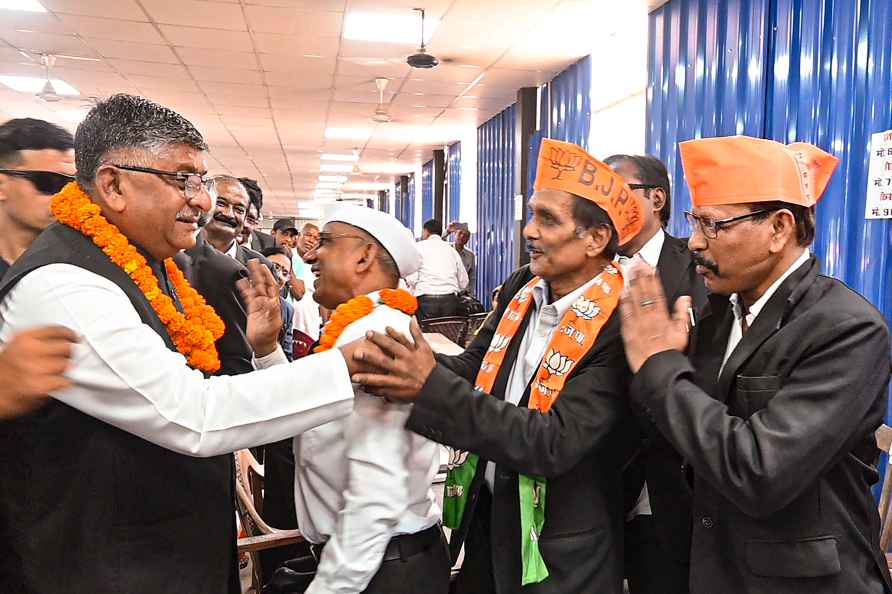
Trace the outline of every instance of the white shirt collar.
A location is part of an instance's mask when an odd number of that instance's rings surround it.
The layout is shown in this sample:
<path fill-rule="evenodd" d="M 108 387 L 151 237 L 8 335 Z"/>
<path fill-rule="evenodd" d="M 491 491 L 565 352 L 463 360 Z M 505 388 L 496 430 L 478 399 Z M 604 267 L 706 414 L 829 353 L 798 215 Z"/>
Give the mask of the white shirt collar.
<path fill-rule="evenodd" d="M 809 259 L 810 253 L 808 249 L 803 249 L 802 253 L 786 271 L 768 287 L 768 288 L 749 308 L 746 316 L 747 326 L 751 326 L 758 315 L 783 282 Z M 742 314 L 740 299 L 737 293 L 730 295 L 730 301 L 733 306 L 733 311 L 736 319 L 739 321 Z"/>
<path fill-rule="evenodd" d="M 432 234 L 425 240 L 424 241 L 434 240 L 443 241 L 441 236 L 433 234 Z"/>
<path fill-rule="evenodd" d="M 640 249 L 637 254 L 645 263 L 652 267 L 656 267 L 662 250 L 665 238 L 665 233 L 661 227 L 654 236 L 649 239 Z"/>
<path fill-rule="evenodd" d="M 237 257 L 237 253 L 238 245 L 237 241 L 233 241 L 231 247 L 224 253 L 230 257 L 234 259 L 238 258 Z"/>
<path fill-rule="evenodd" d="M 546 281 L 542 278 L 533 288 L 533 295 L 537 310 L 543 308 L 543 306 L 553 308 L 556 314 L 557 319 L 561 319 L 566 312 L 571 308 L 573 304 L 594 282 L 597 277 L 597 274 L 587 282 L 571 292 L 550 304 L 546 303 L 549 289 Z"/>

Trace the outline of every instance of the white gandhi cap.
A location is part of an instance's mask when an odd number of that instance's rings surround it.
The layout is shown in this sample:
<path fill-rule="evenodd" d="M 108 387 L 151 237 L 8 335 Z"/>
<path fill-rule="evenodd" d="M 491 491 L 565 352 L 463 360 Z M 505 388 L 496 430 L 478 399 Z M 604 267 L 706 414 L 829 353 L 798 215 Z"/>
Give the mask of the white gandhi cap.
<path fill-rule="evenodd" d="M 421 255 L 417 248 L 411 232 L 393 216 L 387 213 L 361 206 L 351 205 L 343 205 L 336 208 L 325 220 L 324 224 L 335 222 L 345 223 L 363 230 L 376 239 L 390 255 L 396 263 L 401 277 L 405 277 L 417 271 L 421 265 Z"/>

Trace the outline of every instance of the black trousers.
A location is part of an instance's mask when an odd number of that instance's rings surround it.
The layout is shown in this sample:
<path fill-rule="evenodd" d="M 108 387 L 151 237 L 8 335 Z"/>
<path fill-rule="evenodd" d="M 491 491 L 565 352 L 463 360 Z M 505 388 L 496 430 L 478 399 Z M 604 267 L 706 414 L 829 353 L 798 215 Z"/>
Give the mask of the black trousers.
<path fill-rule="evenodd" d="M 420 322 L 427 319 L 455 316 L 461 315 L 460 304 L 460 300 L 456 294 L 447 294 L 445 295 L 421 295 L 417 297 L 419 307 L 418 308 L 417 316 Z"/>
<path fill-rule="evenodd" d="M 383 562 L 363 594 L 448 594 L 451 566 L 447 545 L 444 537 L 440 542 L 420 552 L 403 559 L 396 559 Z"/>
<path fill-rule="evenodd" d="M 263 510 L 262 517 L 270 526 L 281 529 L 298 529 L 294 500 L 294 483 L 295 467 L 292 446 L 292 437 L 287 439 L 264 446 L 264 468 L 265 472 Z M 269 582 L 275 569 L 287 560 L 310 554 L 307 542 L 260 551 L 261 566 L 264 582 Z"/>
<path fill-rule="evenodd" d="M 625 524 L 624 544 L 625 542 L 624 558 L 625 574 L 629 582 L 629 594 L 688 594 L 689 589 L 688 584 L 689 565 L 676 560 L 671 551 L 667 551 L 660 542 L 656 532 L 652 516 L 642 515 Z"/>
<path fill-rule="evenodd" d="M 492 564 L 491 543 L 491 510 L 492 500 L 488 487 L 484 484 L 480 489 L 473 517 L 469 525 L 464 544 L 464 558 L 460 572 L 451 588 L 451 594 L 493 594 L 495 590 Z"/>

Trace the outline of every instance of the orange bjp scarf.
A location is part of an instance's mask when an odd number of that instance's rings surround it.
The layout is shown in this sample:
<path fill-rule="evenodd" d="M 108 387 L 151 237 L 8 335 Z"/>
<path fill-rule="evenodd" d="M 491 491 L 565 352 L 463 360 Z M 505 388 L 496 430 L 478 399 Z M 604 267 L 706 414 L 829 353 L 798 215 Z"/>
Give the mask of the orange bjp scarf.
<path fill-rule="evenodd" d="M 620 270 L 609 264 L 563 316 L 547 347 L 543 358 L 530 386 L 528 408 L 546 414 L 558 398 L 568 378 L 578 363 L 594 344 L 602 328 L 617 307 L 624 284 Z M 519 475 L 519 490 L 521 518 L 522 585 L 540 582 L 548 577 L 548 571 L 539 551 L 538 540 L 545 523 L 546 480 L 541 478 Z M 533 287 L 542 280 L 536 276 L 515 295 L 505 310 L 477 375 L 475 389 L 489 393 L 504 362 L 508 346 L 518 331 L 531 303 Z M 444 503 L 444 524 L 454 529 L 460 526 L 469 493 L 469 487 L 476 473 L 478 456 L 470 453 L 461 463 L 448 470 Z"/>

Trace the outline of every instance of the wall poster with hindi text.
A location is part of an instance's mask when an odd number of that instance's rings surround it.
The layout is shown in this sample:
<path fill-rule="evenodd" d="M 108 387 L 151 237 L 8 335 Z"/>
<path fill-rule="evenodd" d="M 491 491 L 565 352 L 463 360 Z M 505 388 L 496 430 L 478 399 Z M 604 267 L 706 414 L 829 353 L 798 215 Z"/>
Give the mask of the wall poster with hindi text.
<path fill-rule="evenodd" d="M 877 219 L 892 218 L 892 130 L 872 134 L 868 174 L 867 193 L 865 219 Z"/>

